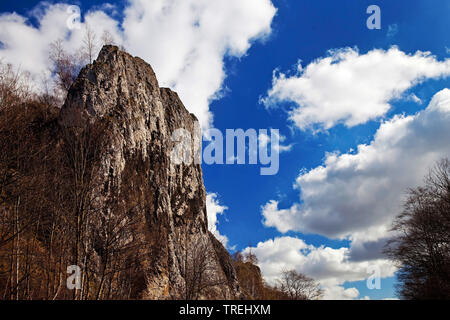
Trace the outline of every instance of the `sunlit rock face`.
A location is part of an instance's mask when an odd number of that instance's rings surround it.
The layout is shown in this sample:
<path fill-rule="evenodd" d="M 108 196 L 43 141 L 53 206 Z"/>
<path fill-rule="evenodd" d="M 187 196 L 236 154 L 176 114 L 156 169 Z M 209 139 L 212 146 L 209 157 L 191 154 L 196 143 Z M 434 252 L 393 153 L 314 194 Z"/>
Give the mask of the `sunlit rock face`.
<path fill-rule="evenodd" d="M 99 208 L 107 208 L 111 190 L 120 190 L 124 184 L 142 187 L 143 201 L 132 213 L 138 217 L 141 231 L 134 236 L 143 238 L 149 245 L 140 249 L 147 258 L 141 264 L 142 280 L 140 297 L 144 299 L 159 299 L 184 298 L 187 284 L 186 273 L 187 267 L 193 264 L 191 251 L 200 245 L 207 253 L 207 266 L 205 274 L 210 284 L 202 293 L 200 298 L 233 299 L 241 296 L 237 279 L 229 254 L 207 229 L 206 196 L 200 164 L 176 164 L 169 158 L 176 143 L 171 138 L 173 131 L 180 128 L 188 130 L 194 140 L 196 127 L 196 117 L 188 112 L 176 93 L 166 88 L 160 88 L 154 72 L 150 65 L 138 57 L 134 57 L 114 46 L 104 46 L 94 63 L 84 67 L 70 89 L 65 103 L 60 112 L 59 123 L 66 127 L 83 127 L 88 123 L 105 125 L 108 133 L 103 144 L 97 175 L 100 183 L 95 195 Z"/>

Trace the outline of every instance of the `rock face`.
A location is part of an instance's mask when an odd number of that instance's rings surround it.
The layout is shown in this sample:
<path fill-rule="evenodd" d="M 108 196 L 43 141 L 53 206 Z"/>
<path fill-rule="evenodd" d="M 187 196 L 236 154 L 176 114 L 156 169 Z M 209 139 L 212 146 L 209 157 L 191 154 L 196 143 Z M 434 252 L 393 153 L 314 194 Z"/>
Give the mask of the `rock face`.
<path fill-rule="evenodd" d="M 142 269 L 145 280 L 145 286 L 140 294 L 143 299 L 185 298 L 187 279 L 187 266 L 198 263 L 192 255 L 192 250 L 200 248 L 209 254 L 205 274 L 210 284 L 202 293 L 200 298 L 220 298 L 229 299 L 241 297 L 237 278 L 229 254 L 207 229 L 206 194 L 203 183 L 201 166 L 197 164 L 176 164 L 169 158 L 176 142 L 172 141 L 171 136 L 175 129 L 184 128 L 194 136 L 197 118 L 186 110 L 176 93 L 166 88 L 160 88 L 156 77 L 150 65 L 138 57 L 133 57 L 114 46 L 104 46 L 95 62 L 83 68 L 70 90 L 59 117 L 60 124 L 66 127 L 81 127 L 88 123 L 106 123 L 110 133 L 109 140 L 105 142 L 98 168 L 98 177 L 101 181 L 101 187 L 97 190 L 99 206 L 107 208 L 108 194 L 112 188 L 120 188 L 126 178 L 136 185 L 144 182 L 148 187 L 146 194 L 148 204 L 137 212 L 143 225 L 141 237 L 153 240 L 151 252 L 146 252 L 149 261 Z"/>

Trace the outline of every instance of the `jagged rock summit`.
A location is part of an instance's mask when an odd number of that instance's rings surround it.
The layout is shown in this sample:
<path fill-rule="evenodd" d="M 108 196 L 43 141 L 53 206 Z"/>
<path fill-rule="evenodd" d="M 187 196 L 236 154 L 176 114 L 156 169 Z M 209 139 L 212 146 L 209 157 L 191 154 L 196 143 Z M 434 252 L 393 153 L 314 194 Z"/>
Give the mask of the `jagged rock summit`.
<path fill-rule="evenodd" d="M 202 257 L 208 260 L 204 266 L 207 285 L 202 289 L 201 298 L 233 299 L 241 296 L 237 279 L 230 256 L 223 246 L 207 229 L 206 194 L 203 182 L 201 165 L 174 164 L 169 157 L 174 144 L 171 140 L 171 135 L 177 128 L 183 128 L 194 134 L 196 117 L 188 112 L 176 93 L 166 88 L 160 88 L 154 72 L 150 65 L 138 57 L 134 57 L 114 46 L 104 46 L 96 60 L 82 69 L 70 90 L 59 117 L 59 123 L 65 127 L 84 127 L 86 123 L 107 125 L 109 141 L 104 141 L 97 176 L 100 182 L 96 192 L 96 198 L 99 208 L 107 208 L 111 190 L 119 190 L 124 183 L 142 186 L 146 205 L 141 204 L 134 214 L 139 216 L 141 226 L 139 235 L 149 243 L 148 248 L 142 248 L 149 259 L 141 267 L 145 283 L 139 295 L 142 299 L 184 298 L 193 276 L 187 267 L 198 265 L 196 253 L 200 249 L 207 253 Z"/>

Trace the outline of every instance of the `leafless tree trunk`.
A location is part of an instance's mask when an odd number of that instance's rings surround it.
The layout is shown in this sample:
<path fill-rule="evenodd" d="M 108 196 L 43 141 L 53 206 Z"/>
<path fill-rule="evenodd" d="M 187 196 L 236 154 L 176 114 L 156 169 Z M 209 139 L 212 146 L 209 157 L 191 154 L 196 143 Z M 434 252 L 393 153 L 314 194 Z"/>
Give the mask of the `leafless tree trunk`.
<path fill-rule="evenodd" d="M 208 244 L 209 238 L 198 236 L 192 236 L 191 239 L 188 235 L 188 230 L 185 233 L 185 249 L 181 274 L 184 280 L 183 294 L 179 297 L 173 297 L 176 299 L 193 300 L 197 300 L 201 298 L 210 297 L 215 287 L 226 284 L 226 280 L 217 273 L 214 262 L 216 258 L 215 253 Z"/>
<path fill-rule="evenodd" d="M 83 40 L 82 52 L 84 57 L 86 58 L 88 63 L 92 63 L 94 59 L 96 52 L 98 48 L 96 37 L 97 37 L 94 31 L 90 26 L 90 25 L 86 24 L 85 29 L 85 34 Z"/>
<path fill-rule="evenodd" d="M 63 39 L 59 39 L 50 44 L 50 53 L 49 57 L 51 61 L 53 66 L 51 71 L 56 77 L 56 84 L 62 96 L 62 100 L 64 100 L 69 89 L 72 84 L 77 76 L 81 66 L 75 57 L 64 50 L 63 45 Z"/>

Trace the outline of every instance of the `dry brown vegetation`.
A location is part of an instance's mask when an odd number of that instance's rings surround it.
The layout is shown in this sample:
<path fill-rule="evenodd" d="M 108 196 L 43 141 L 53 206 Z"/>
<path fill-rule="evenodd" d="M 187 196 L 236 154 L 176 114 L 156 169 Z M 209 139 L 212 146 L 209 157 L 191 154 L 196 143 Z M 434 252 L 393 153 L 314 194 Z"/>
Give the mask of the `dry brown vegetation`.
<path fill-rule="evenodd" d="M 173 299 L 192 300 L 198 300 L 205 296 L 213 296 L 220 297 L 220 293 L 214 293 L 214 289 L 222 285 L 226 285 L 226 280 L 216 271 L 214 261 L 216 258 L 216 254 L 210 246 L 207 238 L 200 237 L 190 242 L 185 242 L 185 246 L 181 274 L 184 279 L 183 289 L 180 296 L 174 296 Z"/>
<path fill-rule="evenodd" d="M 0 299 L 119 299 L 139 298 L 145 283 L 141 272 L 149 259 L 144 253 L 149 240 L 137 238 L 138 230 L 143 224 L 135 210 L 147 205 L 145 181 L 138 185 L 125 178 L 120 188 L 112 182 L 105 194 L 99 194 L 100 186 L 95 175 L 103 147 L 102 141 L 107 141 L 108 130 L 106 125 L 87 126 L 83 128 L 68 128 L 60 126 L 57 121 L 59 110 L 48 96 L 33 94 L 29 87 L 26 75 L 14 71 L 11 66 L 0 65 Z M 57 51 L 59 60 L 57 84 L 63 90 L 69 88 L 74 78 L 72 66 L 66 64 L 67 57 L 62 51 Z M 82 267 L 81 289 L 67 290 L 66 280 L 69 275 L 66 268 L 72 264 Z M 99 205 L 98 196 L 109 199 L 104 206 Z"/>

